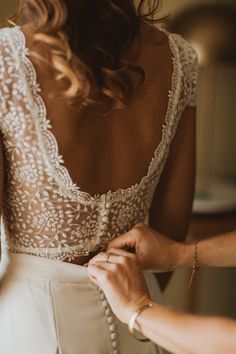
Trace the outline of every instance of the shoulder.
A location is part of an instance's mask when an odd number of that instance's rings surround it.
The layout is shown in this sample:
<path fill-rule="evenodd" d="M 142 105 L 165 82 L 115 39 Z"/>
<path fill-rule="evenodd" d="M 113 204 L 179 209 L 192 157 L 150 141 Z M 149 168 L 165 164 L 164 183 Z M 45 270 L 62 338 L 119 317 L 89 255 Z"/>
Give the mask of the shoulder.
<path fill-rule="evenodd" d="M 9 27 L 0 29 L 0 110 L 2 115 L 5 111 L 6 103 L 12 96 L 14 82 L 15 84 L 19 78 L 19 71 L 22 57 L 23 39 L 20 32 L 18 28 L 7 28 Z"/>
<path fill-rule="evenodd" d="M 171 47 L 172 51 L 175 49 L 178 53 L 180 56 L 187 57 L 193 60 L 191 61 L 197 62 L 197 53 L 193 46 L 179 34 L 170 32 L 161 26 L 160 25 L 156 25 L 153 27 L 147 25 L 142 27 L 142 32 L 147 35 L 146 36 L 146 40 L 153 43 L 160 44 L 165 43 L 163 42 L 168 42 Z"/>
<path fill-rule="evenodd" d="M 0 28 L 0 42 L 1 48 L 4 45 L 8 45 L 12 42 L 13 42 L 16 36 L 16 28 L 4 27 L 6 28 Z"/>
<path fill-rule="evenodd" d="M 180 55 L 192 57 L 196 60 L 197 58 L 197 53 L 193 46 L 185 39 L 180 35 L 176 33 L 168 33 L 168 35 L 175 44 L 179 51 Z"/>
<path fill-rule="evenodd" d="M 149 57 L 150 59 L 148 63 L 151 70 L 152 77 L 163 78 L 162 83 L 169 85 L 170 74 L 173 72 L 172 78 L 180 83 L 180 85 L 176 84 L 179 88 L 181 103 L 185 106 L 189 105 L 194 107 L 196 104 L 197 83 L 198 73 L 198 56 L 196 51 L 193 46 L 178 34 L 169 32 L 165 29 L 158 25 L 153 28 L 147 27 L 145 41 L 144 56 L 145 58 Z"/>
<path fill-rule="evenodd" d="M 0 52 L 1 56 L 7 55 L 9 57 L 13 56 L 18 57 L 21 51 L 24 47 L 24 37 L 18 27 L 15 27 L 11 28 L 7 27 L 5 28 L 1 28 L 0 31 Z"/>
<path fill-rule="evenodd" d="M 13 35 L 15 31 L 14 32 L 12 28 L 4 28 L 0 29 L 0 69 L 2 74 L 5 69 L 6 69 L 9 64 L 10 66 L 13 61 L 14 53 L 16 49 L 14 41 L 15 43 L 14 37 Z M 1 79 L 3 79 L 2 76 Z"/>
<path fill-rule="evenodd" d="M 157 85 L 161 84 L 163 88 L 169 89 L 173 64 L 172 60 L 173 54 L 170 49 L 168 33 L 157 26 L 145 25 L 147 26 L 142 28 L 142 40 L 140 48 L 138 65 L 143 68 L 145 72 L 146 80 L 147 84 L 153 84 L 154 91 Z"/>
<path fill-rule="evenodd" d="M 151 27 L 147 25 L 143 29 L 143 36 L 146 44 L 145 49 L 146 51 L 148 47 L 152 48 L 154 53 L 156 52 L 160 57 L 163 53 L 163 58 L 166 60 L 170 59 L 171 56 L 178 60 L 185 69 L 193 70 L 193 66 L 196 70 L 198 67 L 198 58 L 197 53 L 193 46 L 188 42 L 179 34 L 169 32 L 165 29 L 158 25 Z"/>
<path fill-rule="evenodd" d="M 0 66 L 1 78 L 0 82 L 4 79 L 3 75 L 4 73 L 8 75 L 14 71 L 18 70 L 21 60 L 24 47 L 24 37 L 18 27 L 10 28 L 7 27 L 0 29 Z"/>
<path fill-rule="evenodd" d="M 181 36 L 179 34 L 171 33 L 169 34 L 170 40 L 170 45 L 174 53 L 175 61 L 177 61 L 176 65 L 178 65 L 181 73 L 183 87 L 186 92 L 187 98 L 186 105 L 192 106 L 196 106 L 197 85 L 199 68 L 198 61 L 198 56 L 197 52 L 192 45 L 188 42 Z"/>
<path fill-rule="evenodd" d="M 14 57 L 15 50 L 13 35 L 14 32 L 12 28 L 3 28 L 1 29 L 0 30 L 0 94 L 1 94 L 7 90 L 9 90 L 9 86 L 12 82 L 12 73 L 16 65 Z"/>
<path fill-rule="evenodd" d="M 186 69 L 191 70 L 192 72 L 193 69 L 198 70 L 198 56 L 197 52 L 192 45 L 188 42 L 181 36 L 179 34 L 173 33 L 169 33 L 170 41 L 170 46 L 171 44 L 173 48 L 174 46 L 176 51 L 177 51 L 177 55 L 182 66 L 185 65 Z"/>
<path fill-rule="evenodd" d="M 7 54 L 10 50 L 12 46 L 10 45 L 9 28 L 1 28 L 0 31 L 0 65 L 2 68 L 4 61 L 5 63 L 6 56 Z"/>
<path fill-rule="evenodd" d="M 2 43 L 7 40 L 8 36 L 8 34 L 11 30 L 11 28 L 7 27 L 3 28 L 0 28 L 0 43 Z"/>

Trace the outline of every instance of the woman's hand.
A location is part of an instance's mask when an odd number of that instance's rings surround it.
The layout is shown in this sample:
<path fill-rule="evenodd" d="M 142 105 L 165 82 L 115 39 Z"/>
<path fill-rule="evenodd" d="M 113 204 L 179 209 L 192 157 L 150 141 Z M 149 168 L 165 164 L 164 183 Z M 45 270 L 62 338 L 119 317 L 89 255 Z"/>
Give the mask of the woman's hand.
<path fill-rule="evenodd" d="M 187 265 L 188 260 L 186 259 L 187 255 L 187 250 L 191 245 L 176 242 L 157 232 L 144 224 L 139 223 L 128 232 L 123 235 L 112 240 L 108 245 L 108 249 L 113 248 L 123 249 L 126 248 L 133 249 L 138 257 L 140 264 L 143 269 L 155 272 L 164 272 L 174 270 L 182 266 Z"/>
<path fill-rule="evenodd" d="M 150 298 L 144 277 L 141 270 L 138 258 L 137 256 L 123 250 L 115 249 L 111 249 L 106 253 L 100 253 L 89 261 L 88 270 L 90 279 L 94 282 L 103 290 L 112 309 L 116 316 L 123 322 L 128 323 L 131 314 L 141 306 L 150 302 Z"/>

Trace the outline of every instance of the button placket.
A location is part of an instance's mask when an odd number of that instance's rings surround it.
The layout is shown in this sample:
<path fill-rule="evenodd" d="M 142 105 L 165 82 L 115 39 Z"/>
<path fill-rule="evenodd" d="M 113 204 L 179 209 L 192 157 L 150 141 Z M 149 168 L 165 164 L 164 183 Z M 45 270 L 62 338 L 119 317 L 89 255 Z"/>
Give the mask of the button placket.
<path fill-rule="evenodd" d="M 118 337 L 116 330 L 116 326 L 114 317 L 111 310 L 108 302 L 103 291 L 99 288 L 98 287 L 98 292 L 99 292 L 102 304 L 107 320 L 107 324 L 109 329 L 111 342 L 113 350 L 113 354 L 119 354 Z"/>

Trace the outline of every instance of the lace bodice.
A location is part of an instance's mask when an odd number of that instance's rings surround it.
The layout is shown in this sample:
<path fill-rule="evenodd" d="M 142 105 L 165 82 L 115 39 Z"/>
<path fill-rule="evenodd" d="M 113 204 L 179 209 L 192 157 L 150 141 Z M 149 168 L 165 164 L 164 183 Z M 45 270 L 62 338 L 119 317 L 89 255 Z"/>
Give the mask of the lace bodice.
<path fill-rule="evenodd" d="M 123 189 L 94 196 L 82 191 L 78 186 L 74 184 L 58 153 L 57 142 L 50 129 L 50 122 L 47 118 L 45 104 L 40 94 L 40 89 L 33 64 L 30 60 L 23 32 L 17 27 L 0 29 L 0 127 L 3 141 L 4 159 L 4 188 L 2 230 L 2 250 L 36 255 L 53 259 L 63 260 L 67 258 L 72 259 L 77 256 L 86 255 L 106 245 L 109 240 L 129 230 L 137 223 L 143 221 L 149 211 L 154 193 L 167 158 L 171 142 L 175 134 L 181 114 L 187 105 L 194 106 L 195 102 L 197 72 L 196 53 L 179 35 L 169 34 L 169 43 L 173 56 L 173 66 L 172 83 L 161 141 L 155 151 L 146 174 L 139 182 L 127 189 Z"/>

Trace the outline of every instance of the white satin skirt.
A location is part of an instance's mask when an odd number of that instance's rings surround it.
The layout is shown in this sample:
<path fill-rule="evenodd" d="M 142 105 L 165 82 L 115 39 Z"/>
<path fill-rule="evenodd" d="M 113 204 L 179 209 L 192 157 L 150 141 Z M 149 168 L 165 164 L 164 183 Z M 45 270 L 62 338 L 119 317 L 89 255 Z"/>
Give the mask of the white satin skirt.
<path fill-rule="evenodd" d="M 142 343 L 137 341 L 129 334 L 127 326 L 115 318 L 102 291 L 89 279 L 87 268 L 63 262 L 45 259 L 39 257 L 20 254 L 10 254 L 10 265 L 1 283 L 0 292 L 0 354 L 153 354 L 162 353 L 161 349 L 157 348 L 153 343 Z M 160 302 L 161 296 L 156 280 L 152 274 L 145 275 L 153 299 Z"/>

